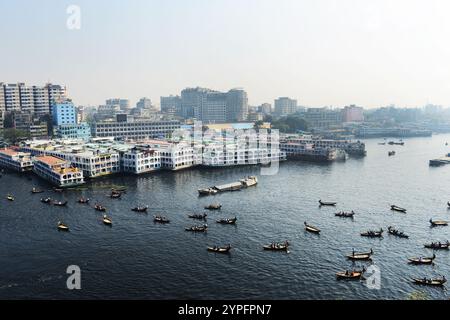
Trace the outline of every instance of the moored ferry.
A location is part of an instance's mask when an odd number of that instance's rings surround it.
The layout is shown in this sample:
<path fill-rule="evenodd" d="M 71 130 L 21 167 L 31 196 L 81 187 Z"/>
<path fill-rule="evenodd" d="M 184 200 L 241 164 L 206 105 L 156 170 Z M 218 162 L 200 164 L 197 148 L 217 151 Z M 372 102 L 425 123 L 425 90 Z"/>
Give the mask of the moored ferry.
<path fill-rule="evenodd" d="M 34 166 L 33 170 L 37 175 L 55 185 L 59 187 L 72 187 L 84 184 L 84 180 L 83 173 L 80 169 L 72 167 L 68 161 L 52 156 L 44 155 L 46 156 L 38 156 L 33 159 Z"/>
<path fill-rule="evenodd" d="M 23 172 L 32 170 L 33 164 L 30 153 L 22 152 L 16 150 L 12 148 L 0 148 L 0 167 L 3 167 L 14 170 L 14 171 Z"/>

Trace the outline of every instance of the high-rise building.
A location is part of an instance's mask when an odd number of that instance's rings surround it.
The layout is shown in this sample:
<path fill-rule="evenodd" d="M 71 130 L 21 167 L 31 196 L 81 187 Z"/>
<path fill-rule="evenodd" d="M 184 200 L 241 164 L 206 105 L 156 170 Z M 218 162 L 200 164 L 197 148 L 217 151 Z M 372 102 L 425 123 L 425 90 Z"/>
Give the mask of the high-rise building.
<path fill-rule="evenodd" d="M 315 129 L 327 129 L 332 127 L 342 125 L 342 118 L 340 110 L 333 110 L 325 107 L 323 108 L 308 108 L 306 112 L 303 113 L 304 117 L 308 124 L 308 128 Z"/>
<path fill-rule="evenodd" d="M 258 108 L 258 111 L 266 115 L 273 113 L 272 112 L 272 107 L 270 103 L 265 103 L 261 104 Z"/>
<path fill-rule="evenodd" d="M 62 100 L 54 103 L 52 107 L 52 112 L 53 124 L 56 126 L 71 124 L 77 124 L 77 111 L 74 105 L 71 100 Z"/>
<path fill-rule="evenodd" d="M 161 96 L 160 99 L 160 104 L 161 112 L 165 113 L 181 115 L 181 97 L 177 95 L 177 96 L 170 95 L 170 96 L 165 97 Z"/>
<path fill-rule="evenodd" d="M 246 120 L 248 115 L 248 99 L 246 91 L 242 89 L 233 89 L 228 91 L 226 95 L 226 112 L 227 122 L 238 122 Z"/>
<path fill-rule="evenodd" d="M 137 102 L 136 107 L 136 108 L 141 109 L 148 109 L 152 108 L 152 104 L 151 99 L 144 97 Z"/>
<path fill-rule="evenodd" d="M 66 98 L 66 88 L 60 85 L 56 85 L 49 83 L 44 86 L 27 86 L 23 83 L 8 84 L 0 83 L 0 110 L 13 111 L 21 111 L 34 113 L 40 116 L 51 113 L 51 106 L 52 102 L 61 99 Z"/>
<path fill-rule="evenodd" d="M 181 93 L 181 111 L 179 115 L 185 118 L 195 118 L 198 120 L 205 122 L 215 122 L 219 123 L 228 122 L 236 122 L 245 120 L 248 114 L 248 104 L 247 93 L 241 89 L 234 89 L 225 93 L 204 88 L 198 88 L 185 88 Z"/>
<path fill-rule="evenodd" d="M 275 113 L 280 116 L 291 114 L 296 112 L 297 110 L 297 100 L 288 98 L 289 97 L 281 97 L 277 99 L 276 98 L 274 105 Z"/>
<path fill-rule="evenodd" d="M 128 99 L 113 98 L 111 99 L 106 100 L 106 105 L 109 106 L 118 106 L 121 111 L 126 111 L 130 109 L 130 103 Z"/>
<path fill-rule="evenodd" d="M 346 106 L 342 111 L 342 118 L 343 122 L 363 122 L 364 120 L 363 109 L 362 107 L 358 107 L 354 105 L 349 105 L 351 106 Z"/>

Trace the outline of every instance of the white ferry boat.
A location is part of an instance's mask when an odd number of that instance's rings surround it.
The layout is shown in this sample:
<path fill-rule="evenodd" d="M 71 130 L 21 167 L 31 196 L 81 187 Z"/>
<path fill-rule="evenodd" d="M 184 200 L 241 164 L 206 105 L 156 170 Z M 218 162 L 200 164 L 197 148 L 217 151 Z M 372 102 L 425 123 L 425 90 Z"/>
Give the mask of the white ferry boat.
<path fill-rule="evenodd" d="M 0 148 L 0 167 L 4 167 L 10 169 L 20 172 L 29 171 L 33 169 L 33 165 L 30 153 L 20 152 L 12 148 Z"/>
<path fill-rule="evenodd" d="M 71 166 L 70 162 L 53 156 L 43 155 L 45 156 L 38 156 L 33 159 L 34 165 L 33 171 L 42 178 L 59 187 L 72 187 L 84 184 L 84 180 L 83 173 L 80 169 L 72 167 Z"/>

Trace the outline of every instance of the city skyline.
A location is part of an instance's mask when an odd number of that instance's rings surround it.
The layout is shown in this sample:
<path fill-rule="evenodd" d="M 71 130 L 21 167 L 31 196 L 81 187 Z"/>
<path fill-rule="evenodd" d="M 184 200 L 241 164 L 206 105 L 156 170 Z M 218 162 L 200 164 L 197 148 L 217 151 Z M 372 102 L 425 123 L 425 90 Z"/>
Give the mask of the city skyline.
<path fill-rule="evenodd" d="M 375 4 L 367 1 L 232 1 L 199 1 L 135 1 L 131 4 L 119 1 L 61 1 L 57 3 L 49 1 L 19 3 L 2 1 L 0 8 L 3 17 L 0 26 L 5 30 L 14 30 L 14 33 L 5 33 L 3 49 L 0 53 L 2 81 L 6 83 L 24 82 L 39 85 L 49 82 L 67 85 L 69 95 L 78 105 L 97 105 L 112 97 L 123 97 L 135 102 L 142 97 L 149 97 L 155 104 L 161 96 L 177 95 L 183 88 L 199 86 L 225 92 L 232 88 L 243 88 L 247 91 L 250 105 L 259 105 L 265 102 L 273 103 L 276 98 L 285 96 L 298 100 L 299 105 L 314 107 L 356 105 L 371 108 L 393 104 L 406 107 L 422 106 L 428 103 L 450 106 L 450 75 L 446 72 L 450 67 L 447 58 L 450 48 L 443 40 L 450 33 L 450 22 L 446 20 L 445 13 L 450 4 L 444 1 L 379 1 Z M 73 4 L 79 6 L 81 11 L 81 30 L 70 30 L 66 27 L 67 7 Z"/>

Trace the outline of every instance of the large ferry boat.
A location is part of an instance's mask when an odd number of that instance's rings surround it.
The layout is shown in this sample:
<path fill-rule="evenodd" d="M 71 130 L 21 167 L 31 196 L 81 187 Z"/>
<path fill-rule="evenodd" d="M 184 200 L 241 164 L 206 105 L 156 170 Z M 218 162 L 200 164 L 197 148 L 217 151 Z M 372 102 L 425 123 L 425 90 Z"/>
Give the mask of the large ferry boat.
<path fill-rule="evenodd" d="M 42 178 L 59 187 L 71 187 L 80 185 L 84 184 L 84 180 L 83 173 L 80 169 L 72 167 L 68 161 L 52 156 L 45 155 L 35 157 L 33 161 L 34 165 L 33 171 Z"/>
<path fill-rule="evenodd" d="M 288 135 L 280 139 L 280 143 L 281 149 L 287 144 L 301 144 L 305 145 L 308 144 L 313 145 L 318 148 L 328 148 L 341 149 L 345 151 L 348 155 L 362 156 L 366 156 L 365 144 L 359 141 L 343 140 L 323 139 L 319 137 L 315 137 L 310 135 Z"/>
<path fill-rule="evenodd" d="M 33 166 L 32 160 L 30 154 L 24 152 L 20 152 L 12 148 L 0 148 L 0 167 L 2 167 L 14 170 L 20 172 L 28 171 L 32 170 Z"/>

